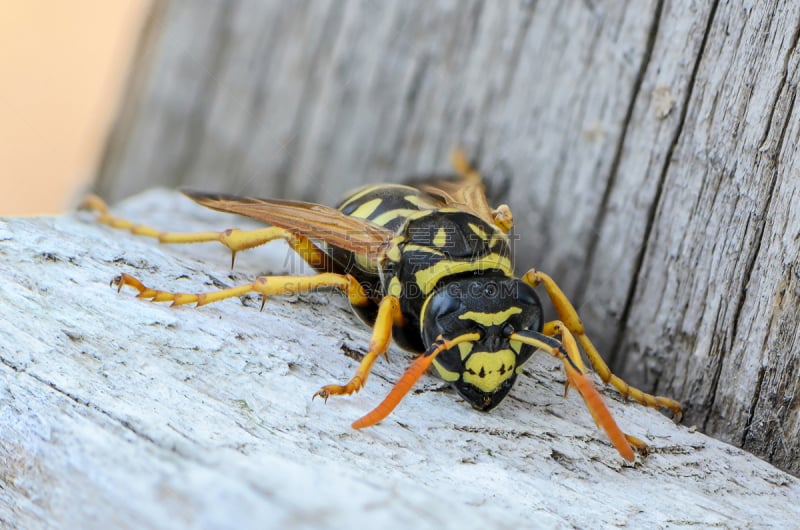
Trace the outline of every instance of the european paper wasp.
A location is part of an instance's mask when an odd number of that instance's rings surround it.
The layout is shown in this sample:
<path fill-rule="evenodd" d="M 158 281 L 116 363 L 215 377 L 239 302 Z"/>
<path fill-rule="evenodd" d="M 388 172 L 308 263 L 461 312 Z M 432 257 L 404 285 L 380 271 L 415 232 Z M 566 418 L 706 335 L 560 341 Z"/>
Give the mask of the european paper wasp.
<path fill-rule="evenodd" d="M 372 340 L 354 376 L 345 384 L 324 385 L 315 395 L 324 398 L 357 392 L 365 385 L 375 360 L 385 353 L 392 339 L 403 349 L 419 354 L 379 406 L 352 424 L 357 430 L 380 422 L 393 410 L 430 365 L 475 408 L 486 412 L 498 405 L 510 391 L 523 366 L 537 349 L 561 359 L 567 376 L 566 389 L 575 386 L 596 421 L 625 460 L 634 461 L 633 447 L 645 449 L 643 441 L 623 433 L 589 379 L 581 355 L 581 348 L 604 383 L 646 406 L 669 409 L 678 418 L 682 405 L 670 398 L 646 394 L 613 375 L 585 332 L 575 308 L 549 275 L 532 269 L 517 279 L 512 269 L 509 235 L 513 222 L 508 206 L 489 207 L 480 175 L 460 150 L 453 153 L 454 176 L 408 185 L 392 184 L 363 187 L 332 208 L 309 202 L 264 199 L 185 191 L 192 200 L 211 209 L 247 216 L 271 225 L 260 229 L 194 233 L 164 232 L 111 215 L 102 199 L 90 195 L 84 205 L 98 213 L 98 222 L 168 243 L 220 242 L 232 251 L 232 261 L 237 253 L 281 238 L 319 274 L 308 276 L 260 276 L 249 284 L 210 292 L 187 294 L 152 289 L 126 273 L 117 278 L 118 287 L 129 286 L 137 290 L 140 297 L 154 301 L 202 305 L 253 292 L 262 294 L 262 310 L 268 296 L 305 292 L 322 288 L 342 291 L 360 318 L 372 328 Z M 542 305 L 534 289 L 541 284 L 557 312 L 558 321 L 544 322 Z"/>

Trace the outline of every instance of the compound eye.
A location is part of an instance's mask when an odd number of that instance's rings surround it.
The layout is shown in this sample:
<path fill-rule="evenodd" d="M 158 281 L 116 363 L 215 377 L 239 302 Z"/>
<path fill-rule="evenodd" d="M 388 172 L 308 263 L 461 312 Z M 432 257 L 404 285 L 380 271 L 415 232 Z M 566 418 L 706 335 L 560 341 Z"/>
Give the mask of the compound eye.
<path fill-rule="evenodd" d="M 528 305 L 539 305 L 539 300 L 533 288 L 522 282 L 516 282 L 517 292 L 517 299 L 521 302 Z"/>
<path fill-rule="evenodd" d="M 441 292 L 434 297 L 427 312 L 439 320 L 446 317 L 457 311 L 461 308 L 461 303 L 459 299 L 446 292 Z"/>

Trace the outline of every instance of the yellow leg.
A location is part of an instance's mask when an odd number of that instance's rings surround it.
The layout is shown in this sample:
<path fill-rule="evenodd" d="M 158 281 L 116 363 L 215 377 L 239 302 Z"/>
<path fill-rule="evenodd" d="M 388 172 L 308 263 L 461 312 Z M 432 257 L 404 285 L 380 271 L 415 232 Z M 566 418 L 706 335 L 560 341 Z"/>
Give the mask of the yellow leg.
<path fill-rule="evenodd" d="M 574 307 L 563 292 L 550 276 L 532 269 L 522 277 L 522 281 L 533 287 L 543 284 L 561 320 L 569 331 L 575 335 L 594 368 L 604 383 L 611 385 L 619 391 L 623 396 L 632 398 L 640 403 L 653 408 L 666 408 L 670 410 L 675 418 L 679 420 L 682 414 L 682 407 L 680 403 L 670 398 L 651 395 L 631 386 L 619 377 L 613 374 L 588 337 L 585 333 L 584 327 Z M 545 335 L 553 335 L 552 324 L 547 324 L 544 330 Z"/>
<path fill-rule="evenodd" d="M 230 229 L 219 232 L 214 231 L 200 232 L 165 232 L 149 226 L 134 223 L 126 219 L 114 216 L 109 210 L 105 202 L 96 195 L 90 195 L 84 201 L 82 207 L 98 213 L 97 221 L 116 229 L 127 230 L 133 234 L 156 239 L 162 243 L 197 243 L 217 241 L 231 250 L 231 267 L 233 267 L 236 252 L 253 248 L 274 240 L 283 239 L 310 265 L 318 269 L 327 269 L 327 256 L 307 238 L 278 227 L 267 227 L 259 229 L 245 231 L 237 229 Z"/>
<path fill-rule="evenodd" d="M 374 363 L 379 356 L 385 353 L 391 340 L 393 325 L 401 318 L 399 298 L 393 296 L 386 296 L 381 300 L 374 325 L 368 353 L 363 358 L 355 374 L 346 385 L 326 385 L 316 392 L 312 399 L 319 396 L 325 400 L 332 395 L 349 395 L 360 390 L 365 384 Z"/>
<path fill-rule="evenodd" d="M 301 293 L 320 288 L 332 288 L 339 289 L 346 293 L 352 305 L 357 306 L 364 306 L 371 302 L 360 283 L 352 275 L 342 275 L 330 273 L 323 273 L 312 276 L 260 276 L 250 284 L 214 291 L 202 293 L 179 293 L 157 290 L 147 287 L 137 279 L 127 274 L 123 274 L 115 280 L 120 291 L 124 286 L 130 286 L 139 292 L 138 297 L 150 300 L 154 302 L 172 302 L 173 306 L 193 303 L 200 306 L 229 298 L 241 296 L 251 292 L 256 292 L 262 294 L 262 310 L 267 296 Z"/>

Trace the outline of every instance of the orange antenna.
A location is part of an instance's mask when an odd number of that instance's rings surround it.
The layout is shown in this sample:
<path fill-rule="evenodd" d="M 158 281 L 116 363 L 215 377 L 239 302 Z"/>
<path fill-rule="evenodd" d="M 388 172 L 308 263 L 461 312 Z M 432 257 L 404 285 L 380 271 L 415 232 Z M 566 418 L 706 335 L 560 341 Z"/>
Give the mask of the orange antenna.
<path fill-rule="evenodd" d="M 611 442 L 625 460 L 632 462 L 636 459 L 633 450 L 626 436 L 619 427 L 599 394 L 581 369 L 583 365 L 580 355 L 574 340 L 565 326 L 561 325 L 559 330 L 562 334 L 562 343 L 551 337 L 530 331 L 513 333 L 509 338 L 532 346 L 547 352 L 562 360 L 568 380 L 568 384 L 576 388 L 581 395 L 596 424 L 605 431 Z"/>
<path fill-rule="evenodd" d="M 383 401 L 373 410 L 361 418 L 352 423 L 352 428 L 359 429 L 371 426 L 379 422 L 389 415 L 410 390 L 414 384 L 428 368 L 438 354 L 455 346 L 460 343 L 480 340 L 480 333 L 474 332 L 462 335 L 450 340 L 444 338 L 440 335 L 431 345 L 428 350 L 416 359 L 408 368 L 402 377 L 395 385 Z"/>

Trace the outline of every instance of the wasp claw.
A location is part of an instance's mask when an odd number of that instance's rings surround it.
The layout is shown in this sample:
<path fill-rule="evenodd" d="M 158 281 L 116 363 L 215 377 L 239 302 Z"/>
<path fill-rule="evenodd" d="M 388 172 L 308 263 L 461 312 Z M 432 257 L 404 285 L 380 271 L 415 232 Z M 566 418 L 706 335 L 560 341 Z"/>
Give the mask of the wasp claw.
<path fill-rule="evenodd" d="M 260 311 L 263 312 L 267 298 L 264 294 L 263 296 L 262 294 L 261 301 Z"/>

